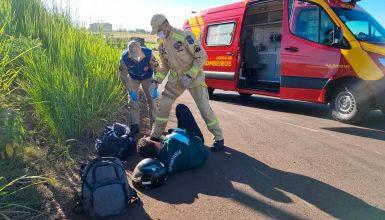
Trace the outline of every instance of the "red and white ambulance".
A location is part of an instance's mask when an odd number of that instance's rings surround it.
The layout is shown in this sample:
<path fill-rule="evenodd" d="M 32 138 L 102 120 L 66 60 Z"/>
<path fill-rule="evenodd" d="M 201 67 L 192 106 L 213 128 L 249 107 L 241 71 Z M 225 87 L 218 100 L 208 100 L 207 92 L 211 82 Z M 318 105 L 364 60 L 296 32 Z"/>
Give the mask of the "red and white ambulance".
<path fill-rule="evenodd" d="M 370 110 L 382 110 L 385 114 L 385 29 L 365 11 L 356 4 L 356 0 L 257 0 L 253 1 L 244 1 L 210 9 L 195 13 L 184 22 L 184 28 L 192 31 L 201 41 L 208 54 L 208 59 L 204 67 L 206 79 L 210 96 L 215 89 L 238 91 L 241 96 L 249 96 L 254 94 L 319 103 L 330 104 L 332 114 L 335 119 L 343 122 L 352 123 L 360 119 Z"/>

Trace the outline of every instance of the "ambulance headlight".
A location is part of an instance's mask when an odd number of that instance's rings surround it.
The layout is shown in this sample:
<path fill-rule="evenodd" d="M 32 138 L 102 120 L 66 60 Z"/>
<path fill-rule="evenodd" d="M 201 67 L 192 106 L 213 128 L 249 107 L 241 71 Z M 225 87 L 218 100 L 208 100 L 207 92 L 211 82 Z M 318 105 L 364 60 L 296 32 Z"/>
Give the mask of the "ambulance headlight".
<path fill-rule="evenodd" d="M 385 58 L 380 58 L 378 59 L 381 64 L 385 67 Z"/>

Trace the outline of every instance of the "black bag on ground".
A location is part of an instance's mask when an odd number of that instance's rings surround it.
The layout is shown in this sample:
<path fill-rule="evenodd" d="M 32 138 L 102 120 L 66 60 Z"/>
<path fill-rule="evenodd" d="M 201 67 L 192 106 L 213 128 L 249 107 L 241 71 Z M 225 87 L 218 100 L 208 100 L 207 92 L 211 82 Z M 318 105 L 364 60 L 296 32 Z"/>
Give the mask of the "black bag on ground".
<path fill-rule="evenodd" d="M 103 157 L 115 157 L 124 160 L 129 156 L 136 153 L 136 142 L 134 137 L 130 133 L 130 129 L 125 125 L 119 123 L 115 123 L 111 126 L 108 126 L 103 132 L 100 137 L 96 140 L 95 147 L 97 151 L 98 156 Z"/>
<path fill-rule="evenodd" d="M 119 159 L 111 157 L 100 157 L 102 158 L 97 158 L 88 163 L 82 171 L 81 169 L 82 186 L 80 200 L 80 205 L 85 213 L 93 219 L 98 219 L 121 214 L 126 212 L 130 204 L 131 204 L 139 199 L 135 190 L 129 185 L 123 164 Z"/>

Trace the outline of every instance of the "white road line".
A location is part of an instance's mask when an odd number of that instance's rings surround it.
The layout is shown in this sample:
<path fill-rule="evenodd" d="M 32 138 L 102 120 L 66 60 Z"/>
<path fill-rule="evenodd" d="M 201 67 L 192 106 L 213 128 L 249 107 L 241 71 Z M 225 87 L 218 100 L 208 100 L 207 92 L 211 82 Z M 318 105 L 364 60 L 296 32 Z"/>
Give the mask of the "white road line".
<path fill-rule="evenodd" d="M 280 122 L 280 123 L 289 125 L 300 128 L 310 131 L 315 132 L 319 132 L 319 130 L 317 130 L 313 129 L 298 125 L 290 123 L 284 122 Z"/>

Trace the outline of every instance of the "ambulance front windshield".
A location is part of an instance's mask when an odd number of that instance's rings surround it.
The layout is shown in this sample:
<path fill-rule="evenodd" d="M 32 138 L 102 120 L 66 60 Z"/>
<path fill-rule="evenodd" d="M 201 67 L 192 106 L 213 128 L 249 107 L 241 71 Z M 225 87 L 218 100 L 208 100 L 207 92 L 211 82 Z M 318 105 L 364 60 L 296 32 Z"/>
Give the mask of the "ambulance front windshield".
<path fill-rule="evenodd" d="M 385 43 L 385 29 L 376 20 L 363 10 L 357 9 L 353 9 L 353 10 L 336 7 L 332 7 L 333 10 L 345 24 L 355 36 L 359 41 L 363 41 L 377 43 Z"/>

